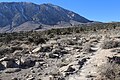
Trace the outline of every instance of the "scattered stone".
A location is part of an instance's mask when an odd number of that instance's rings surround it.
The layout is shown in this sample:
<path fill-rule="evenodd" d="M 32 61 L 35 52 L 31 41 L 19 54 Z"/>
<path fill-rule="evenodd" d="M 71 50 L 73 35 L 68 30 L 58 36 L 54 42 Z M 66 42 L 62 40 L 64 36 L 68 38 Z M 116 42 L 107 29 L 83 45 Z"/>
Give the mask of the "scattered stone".
<path fill-rule="evenodd" d="M 36 78 L 33 77 L 29 77 L 31 78 L 27 78 L 26 80 L 34 80 Z"/>
<path fill-rule="evenodd" d="M 85 76 L 88 78 L 96 77 L 97 76 L 90 75 Z"/>
<path fill-rule="evenodd" d="M 78 64 L 80 65 L 80 69 L 82 67 L 87 60 L 88 59 L 90 58 L 83 58 L 83 59 L 78 62 Z"/>
<path fill-rule="evenodd" d="M 73 50 L 73 47 L 65 47 L 65 50 L 69 50 L 67 51 Z"/>
<path fill-rule="evenodd" d="M 18 80 L 18 78 L 14 77 L 10 80 Z"/>
<path fill-rule="evenodd" d="M 35 65 L 35 61 L 28 57 L 22 57 L 21 60 L 21 67 L 24 68 L 33 67 Z"/>
<path fill-rule="evenodd" d="M 29 75 L 27 79 L 25 80 L 34 80 L 35 78 L 34 79 L 33 75 Z"/>
<path fill-rule="evenodd" d="M 67 70 L 64 72 L 74 72 L 76 70 L 71 66 L 69 66 Z"/>
<path fill-rule="evenodd" d="M 4 57 L 0 59 L 0 62 L 4 61 L 8 59 L 8 57 Z"/>
<path fill-rule="evenodd" d="M 18 66 L 18 65 L 15 61 L 14 59 L 8 59 L 6 58 L 5 60 L 1 62 L 4 66 L 6 68 L 17 68 Z"/>
<path fill-rule="evenodd" d="M 33 73 L 35 73 L 35 71 L 33 70 L 30 71 Z"/>
<path fill-rule="evenodd" d="M 65 80 L 65 78 L 63 77 L 59 77 L 58 80 Z"/>
<path fill-rule="evenodd" d="M 52 44 L 57 44 L 57 41 L 55 40 L 50 40 L 49 43 Z"/>
<path fill-rule="evenodd" d="M 35 67 L 37 68 L 41 67 L 41 64 L 39 62 L 35 62 Z"/>
<path fill-rule="evenodd" d="M 94 52 L 98 50 L 98 48 L 96 47 L 91 47 L 90 50 Z"/>
<path fill-rule="evenodd" d="M 21 56 L 22 55 L 22 51 L 21 50 L 17 50 L 13 52 L 13 56 Z"/>
<path fill-rule="evenodd" d="M 21 69 L 19 68 L 8 68 L 3 71 L 6 73 L 13 73 L 21 71 Z"/>
<path fill-rule="evenodd" d="M 11 48 L 12 52 L 13 52 L 17 50 L 23 50 L 23 48 L 19 46 L 12 46 Z"/>
<path fill-rule="evenodd" d="M 55 49 L 49 54 L 49 58 L 61 58 L 64 54 L 68 54 L 69 53 L 65 50 Z"/>
<path fill-rule="evenodd" d="M 47 44 L 43 44 L 41 48 L 40 52 L 51 52 L 52 48 L 50 47 L 53 45 Z"/>
<path fill-rule="evenodd" d="M 36 79 L 39 80 L 43 80 L 40 78 Z"/>
<path fill-rule="evenodd" d="M 50 75 L 49 76 L 49 80 L 54 80 L 54 76 Z"/>
<path fill-rule="evenodd" d="M 59 71 L 64 75 L 62 76 L 66 76 L 74 73 L 79 69 L 76 70 L 75 66 L 71 65 L 66 65 L 68 66 L 64 66 L 59 69 Z"/>
<path fill-rule="evenodd" d="M 5 66 L 4 65 L 0 63 L 0 70 L 4 70 L 5 68 Z"/>
<path fill-rule="evenodd" d="M 17 65 L 17 67 L 20 67 L 21 63 L 22 62 L 18 59 L 15 60 L 15 61 Z"/>
<path fill-rule="evenodd" d="M 25 49 L 29 48 L 29 45 L 23 43 L 24 44 L 22 44 L 19 46 Z"/>
<path fill-rule="evenodd" d="M 42 73 L 37 73 L 38 76 L 42 75 Z"/>
<path fill-rule="evenodd" d="M 78 37 L 73 37 L 72 40 L 77 41 L 78 39 Z"/>
<path fill-rule="evenodd" d="M 49 58 L 59 58 L 61 57 L 57 54 L 50 53 L 49 56 Z"/>
<path fill-rule="evenodd" d="M 35 62 L 35 67 L 39 68 L 40 67 L 44 65 L 46 63 L 42 61 L 43 62 Z"/>
<path fill-rule="evenodd" d="M 35 53 L 39 52 L 41 49 L 41 47 L 38 47 L 36 48 L 31 52 Z"/>

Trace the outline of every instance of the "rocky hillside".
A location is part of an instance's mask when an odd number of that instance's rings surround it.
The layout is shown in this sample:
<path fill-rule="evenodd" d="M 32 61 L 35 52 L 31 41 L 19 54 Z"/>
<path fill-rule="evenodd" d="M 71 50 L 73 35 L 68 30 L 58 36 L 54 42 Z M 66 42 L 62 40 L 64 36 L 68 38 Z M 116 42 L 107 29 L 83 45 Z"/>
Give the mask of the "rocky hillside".
<path fill-rule="evenodd" d="M 119 29 L 120 24 L 116 26 L 115 27 L 115 22 L 114 24 L 110 23 L 111 24 L 100 24 L 92 25 L 88 28 L 84 26 L 82 28 L 78 27 L 56 29 L 49 30 L 43 31 L 38 32 L 38 31 L 23 32 L 17 33 L 4 33 L 0 34 L 0 80 L 120 80 L 120 27 Z"/>
<path fill-rule="evenodd" d="M 49 4 L 44 4 L 38 5 L 38 4 L 23 2 L 3 2 L 1 3 L 0 4 L 0 25 L 1 31 L 14 31 L 14 30 L 17 31 L 19 29 L 24 30 L 24 27 L 19 26 L 22 25 L 22 26 L 26 25 L 24 26 L 31 29 L 29 30 L 35 29 L 39 27 L 41 25 L 50 25 L 65 24 L 65 23 L 70 25 L 72 21 L 73 22 L 86 23 L 91 22 L 91 21 L 71 11 L 67 10 L 55 5 Z M 16 30 L 16 27 L 19 27 L 21 28 L 19 28 Z M 31 22 L 33 24 L 31 27 L 30 24 L 31 26 Z M 34 24 L 35 28 L 33 28 L 34 26 L 33 26 Z"/>

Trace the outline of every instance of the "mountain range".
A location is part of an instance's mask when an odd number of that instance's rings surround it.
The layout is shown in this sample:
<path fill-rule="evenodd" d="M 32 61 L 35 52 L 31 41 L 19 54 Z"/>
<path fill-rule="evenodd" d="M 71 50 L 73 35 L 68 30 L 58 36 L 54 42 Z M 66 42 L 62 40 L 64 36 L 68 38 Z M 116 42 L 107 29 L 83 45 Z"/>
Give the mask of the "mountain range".
<path fill-rule="evenodd" d="M 40 29 L 44 27 L 48 27 L 56 25 L 62 26 L 67 25 L 67 26 L 75 24 L 86 23 L 93 22 L 83 17 L 78 14 L 71 11 L 67 10 L 63 8 L 49 3 L 45 4 L 38 5 L 38 4 L 31 3 L 27 2 L 1 2 L 0 5 L 0 32 L 6 32 L 23 31 L 28 31 L 33 30 Z"/>

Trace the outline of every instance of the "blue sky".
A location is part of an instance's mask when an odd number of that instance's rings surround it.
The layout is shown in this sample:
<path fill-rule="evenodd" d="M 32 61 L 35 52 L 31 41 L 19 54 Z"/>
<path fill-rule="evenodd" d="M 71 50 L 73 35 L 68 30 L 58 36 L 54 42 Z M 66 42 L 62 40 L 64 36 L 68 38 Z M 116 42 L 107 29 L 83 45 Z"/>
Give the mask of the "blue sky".
<path fill-rule="evenodd" d="M 0 0 L 0 2 L 16 2 L 14 1 L 19 2 L 31 2 L 39 4 L 46 3 L 51 3 L 57 5 L 58 5 L 64 8 L 75 12 L 91 20 L 98 21 L 107 22 L 116 21 L 120 21 L 120 0 Z"/>

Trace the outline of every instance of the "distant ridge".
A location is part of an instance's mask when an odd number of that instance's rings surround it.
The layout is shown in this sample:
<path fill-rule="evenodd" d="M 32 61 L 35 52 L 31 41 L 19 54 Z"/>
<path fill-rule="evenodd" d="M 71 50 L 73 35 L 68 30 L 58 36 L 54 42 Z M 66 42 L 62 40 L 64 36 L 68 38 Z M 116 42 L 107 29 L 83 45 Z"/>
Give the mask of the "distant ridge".
<path fill-rule="evenodd" d="M 45 4 L 42 4 L 40 5 L 29 2 L 1 2 L 0 5 L 0 32 L 1 32 L 18 31 L 19 29 L 19 31 L 24 30 L 24 27 L 26 31 L 28 27 L 29 29 L 27 30 L 33 30 L 40 26 L 41 25 L 47 25 L 49 26 L 63 24 L 63 25 L 66 24 L 70 24 L 71 22 L 78 23 L 86 23 L 93 22 L 79 15 L 78 14 L 71 11 L 67 10 L 55 5 L 49 3 Z M 28 25 L 31 24 L 32 24 L 32 26 Z"/>

